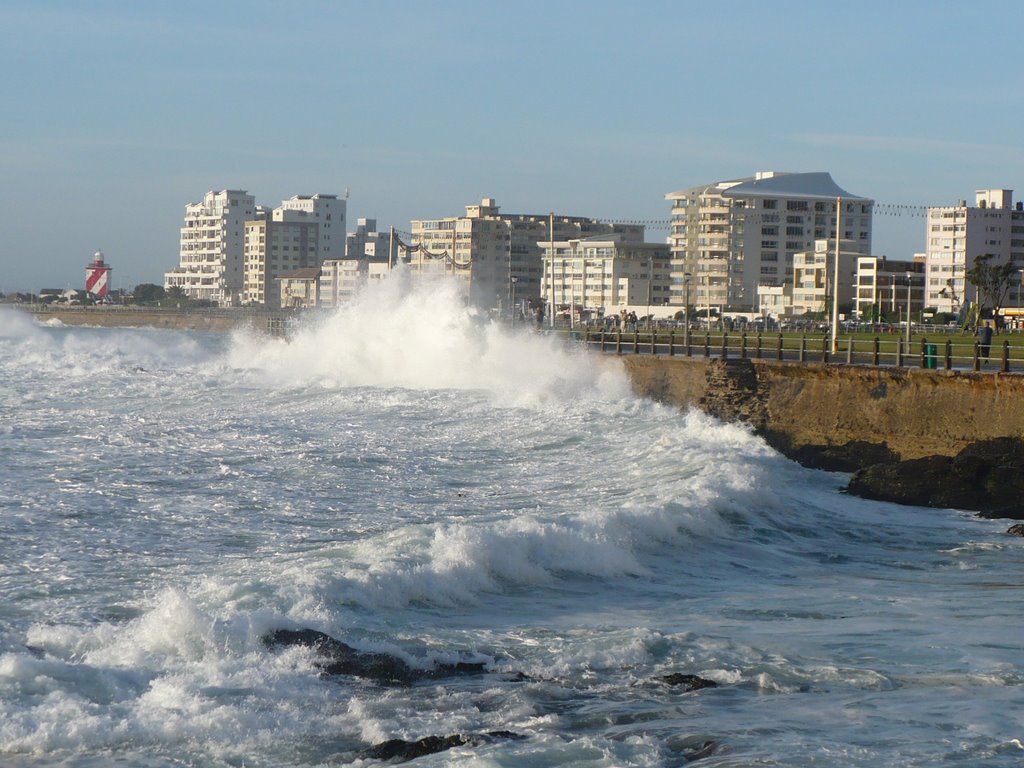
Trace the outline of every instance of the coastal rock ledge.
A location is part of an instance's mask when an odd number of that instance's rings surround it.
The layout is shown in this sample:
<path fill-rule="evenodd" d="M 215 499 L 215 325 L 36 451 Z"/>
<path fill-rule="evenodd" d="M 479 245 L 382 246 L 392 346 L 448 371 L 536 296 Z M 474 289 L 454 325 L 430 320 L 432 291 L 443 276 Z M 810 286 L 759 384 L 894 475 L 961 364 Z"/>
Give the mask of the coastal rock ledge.
<path fill-rule="evenodd" d="M 1014 436 L 975 442 L 952 457 L 938 455 L 873 465 L 855 472 L 845 491 L 864 498 L 918 506 L 964 509 L 978 512 L 978 516 L 990 519 L 1006 518 L 1024 521 L 1024 440 Z"/>

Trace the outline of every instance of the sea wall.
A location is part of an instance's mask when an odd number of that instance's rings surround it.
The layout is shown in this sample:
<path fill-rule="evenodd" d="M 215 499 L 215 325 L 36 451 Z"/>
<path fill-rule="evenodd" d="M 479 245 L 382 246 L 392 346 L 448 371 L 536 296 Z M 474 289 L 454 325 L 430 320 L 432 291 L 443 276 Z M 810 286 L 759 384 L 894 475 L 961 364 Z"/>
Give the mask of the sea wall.
<path fill-rule="evenodd" d="M 723 420 L 747 422 L 787 455 L 806 447 L 840 446 L 858 441 L 886 445 L 903 459 L 932 455 L 953 456 L 970 443 L 991 438 L 1024 436 L 1024 375 L 828 364 L 796 363 L 740 359 L 724 361 L 706 358 L 623 356 L 622 361 L 638 394 L 683 408 L 696 407 Z"/>
<path fill-rule="evenodd" d="M 167 329 L 225 332 L 247 325 L 263 330 L 268 330 L 273 322 L 280 319 L 283 313 L 270 311 L 233 309 L 172 309 L 128 306 L 122 307 L 48 307 L 38 306 L 20 308 L 24 311 L 29 312 L 42 323 L 54 319 L 66 325 L 84 325 L 102 327 L 147 327 Z"/>

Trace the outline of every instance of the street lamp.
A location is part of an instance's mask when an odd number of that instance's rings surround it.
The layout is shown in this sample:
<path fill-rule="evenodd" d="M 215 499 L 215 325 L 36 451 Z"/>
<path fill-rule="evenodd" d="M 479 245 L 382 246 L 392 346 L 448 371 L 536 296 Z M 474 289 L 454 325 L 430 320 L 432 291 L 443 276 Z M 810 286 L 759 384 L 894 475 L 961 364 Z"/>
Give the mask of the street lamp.
<path fill-rule="evenodd" d="M 516 316 L 517 310 L 515 292 L 518 279 L 517 275 L 510 278 L 511 286 L 511 309 L 512 313 L 511 324 L 514 328 L 516 321 Z"/>
<path fill-rule="evenodd" d="M 684 272 L 684 344 L 689 348 L 689 291 L 692 274 L 688 272 Z"/>
<path fill-rule="evenodd" d="M 906 338 L 906 351 L 908 355 L 911 353 L 911 283 L 912 273 L 908 272 L 906 273 L 907 285 L 907 295 L 906 318 L 907 325 Z"/>

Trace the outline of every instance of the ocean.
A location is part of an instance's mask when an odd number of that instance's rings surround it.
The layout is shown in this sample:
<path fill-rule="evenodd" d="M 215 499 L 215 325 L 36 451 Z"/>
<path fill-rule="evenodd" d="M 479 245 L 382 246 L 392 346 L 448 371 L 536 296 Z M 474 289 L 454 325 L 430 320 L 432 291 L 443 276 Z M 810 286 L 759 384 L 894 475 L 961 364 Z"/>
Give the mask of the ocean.
<path fill-rule="evenodd" d="M 231 334 L 42 325 L 18 311 L 0 314 L 0 766 L 52 766 L 373 766 L 375 744 L 462 735 L 462 742 L 408 764 L 420 766 L 1020 766 L 1024 760 L 1024 635 L 1021 618 L 1024 540 L 1005 535 L 1008 521 L 985 521 L 961 511 L 903 507 L 846 496 L 846 475 L 804 469 L 772 450 L 748 429 L 634 397 L 618 361 L 520 327 L 489 323 L 443 285 L 418 290 L 396 279 L 282 340 L 242 331 Z M 308 627 L 364 653 L 387 654 L 421 675 L 407 685 L 324 671 L 323 654 L 308 646 L 269 647 L 270 633 Z M 717 685 L 693 690 L 679 680 L 699 678 Z M 469 673 L 438 672 L 463 661 Z"/>

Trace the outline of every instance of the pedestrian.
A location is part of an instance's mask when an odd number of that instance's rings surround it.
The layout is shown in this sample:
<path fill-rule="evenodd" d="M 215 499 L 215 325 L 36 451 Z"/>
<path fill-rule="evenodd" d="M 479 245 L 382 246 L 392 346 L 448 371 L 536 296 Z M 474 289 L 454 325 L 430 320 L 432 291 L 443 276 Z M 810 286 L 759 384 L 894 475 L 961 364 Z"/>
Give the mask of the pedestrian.
<path fill-rule="evenodd" d="M 993 332 L 990 321 L 985 320 L 983 325 L 979 330 L 979 352 L 981 359 L 988 361 Z"/>

